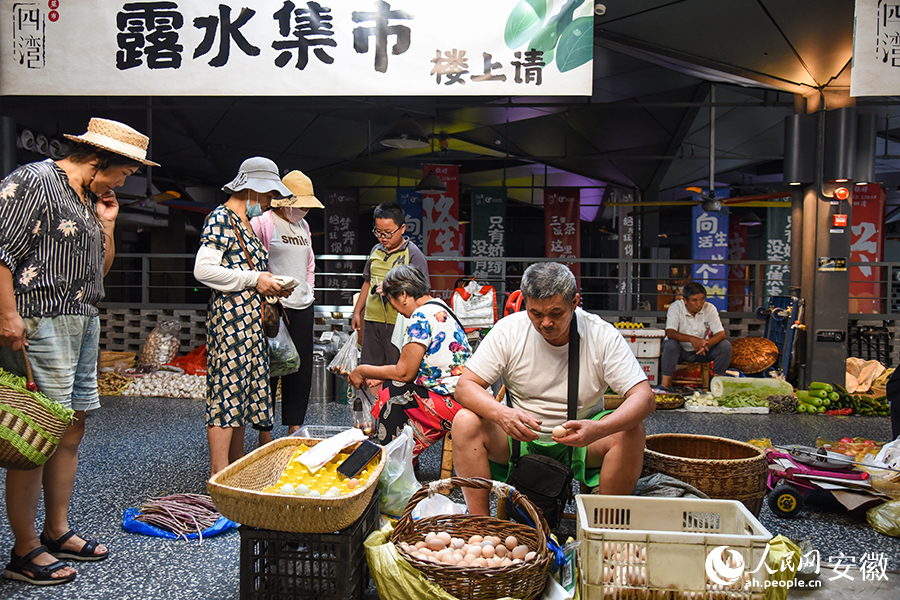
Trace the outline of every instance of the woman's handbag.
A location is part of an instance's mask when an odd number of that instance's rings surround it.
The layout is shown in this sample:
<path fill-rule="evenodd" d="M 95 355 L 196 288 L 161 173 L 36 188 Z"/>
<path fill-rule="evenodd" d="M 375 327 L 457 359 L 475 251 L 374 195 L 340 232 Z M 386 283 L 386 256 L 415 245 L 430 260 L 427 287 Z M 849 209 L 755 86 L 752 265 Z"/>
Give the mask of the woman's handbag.
<path fill-rule="evenodd" d="M 264 333 L 269 338 L 275 338 L 278 334 L 282 317 L 287 324 L 289 322 L 283 306 L 278 298 L 262 297 L 261 310 L 261 314 Z M 236 224 L 233 219 L 229 216 L 237 239 L 247 259 L 251 270 L 256 270 L 254 264 L 248 251 L 242 240 Z"/>

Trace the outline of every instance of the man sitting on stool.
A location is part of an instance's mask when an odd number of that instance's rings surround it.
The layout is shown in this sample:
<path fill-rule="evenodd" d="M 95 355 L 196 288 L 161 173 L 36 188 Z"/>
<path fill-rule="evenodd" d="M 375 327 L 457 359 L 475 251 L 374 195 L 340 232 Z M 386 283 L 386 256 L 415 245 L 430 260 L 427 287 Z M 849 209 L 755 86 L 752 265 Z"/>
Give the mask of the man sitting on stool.
<path fill-rule="evenodd" d="M 660 369 L 662 391 L 668 391 L 671 385 L 678 362 L 712 362 L 714 375 L 724 375 L 731 362 L 732 346 L 728 340 L 715 306 L 706 302 L 706 291 L 703 285 L 697 282 L 690 282 L 683 287 L 682 299 L 672 303 L 668 309 L 666 327 L 667 338 L 663 345 Z"/>

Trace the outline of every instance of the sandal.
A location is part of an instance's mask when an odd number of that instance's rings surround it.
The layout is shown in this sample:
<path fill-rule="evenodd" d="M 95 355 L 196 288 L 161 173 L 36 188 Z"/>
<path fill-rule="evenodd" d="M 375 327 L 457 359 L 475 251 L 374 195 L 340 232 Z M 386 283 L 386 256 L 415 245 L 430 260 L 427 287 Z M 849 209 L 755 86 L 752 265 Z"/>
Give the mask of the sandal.
<path fill-rule="evenodd" d="M 13 550 L 11 554 L 11 560 L 4 571 L 4 575 L 7 579 L 23 581 L 36 585 L 42 586 L 68 583 L 76 579 L 76 574 L 53 579 L 52 574 L 68 566 L 60 561 L 47 565 L 39 565 L 31 561 L 36 557 L 49 551 L 46 546 L 40 546 L 23 557 L 18 557 Z M 32 574 L 27 574 L 26 570 Z"/>
<path fill-rule="evenodd" d="M 101 561 L 107 558 L 109 553 L 97 554 L 94 552 L 99 544 L 97 541 L 93 540 L 86 541 L 80 550 L 69 550 L 62 547 L 65 542 L 75 535 L 74 530 L 70 530 L 56 540 L 51 540 L 42 532 L 40 538 L 41 543 L 45 545 L 53 556 L 57 558 L 79 561 Z"/>

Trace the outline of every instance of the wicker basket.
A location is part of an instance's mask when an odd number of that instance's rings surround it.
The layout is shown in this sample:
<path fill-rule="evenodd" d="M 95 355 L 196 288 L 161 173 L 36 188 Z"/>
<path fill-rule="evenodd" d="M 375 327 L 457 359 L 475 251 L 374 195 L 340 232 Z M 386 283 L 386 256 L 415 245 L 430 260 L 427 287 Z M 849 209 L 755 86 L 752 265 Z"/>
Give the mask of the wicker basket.
<path fill-rule="evenodd" d="M 73 412 L 36 391 L 27 391 L 26 382 L 33 381 L 32 371 L 24 349 L 23 350 L 27 379 L 0 370 L 0 467 L 7 469 L 28 470 L 39 467 L 45 463 L 55 451 L 58 444 L 72 418 Z"/>
<path fill-rule="evenodd" d="M 761 337 L 745 337 L 732 341 L 732 360 L 730 366 L 736 368 L 745 373 L 753 374 L 761 372 L 775 364 L 778 358 L 779 352 L 777 345 L 769 339 Z"/>
<path fill-rule="evenodd" d="M 455 597 L 470 600 L 490 600 L 507 596 L 530 600 L 541 594 L 553 559 L 547 550 L 548 526 L 541 512 L 523 495 L 507 484 L 480 478 L 453 478 L 436 481 L 423 487 L 412 496 L 391 537 L 391 542 L 397 545 L 397 551 L 429 580 L 438 585 Z M 473 535 L 495 535 L 503 539 L 512 535 L 537 554 L 535 560 L 506 567 L 490 568 L 453 566 L 422 561 L 412 557 L 399 546 L 400 542 L 412 544 L 423 540 L 426 533 L 431 531 L 446 531 L 452 536 L 467 539 Z M 499 499 L 512 496 L 511 502 L 526 512 L 538 526 L 534 528 L 488 516 L 442 515 L 412 521 L 412 511 L 416 505 L 430 495 L 449 491 L 459 487 L 492 490 Z"/>
<path fill-rule="evenodd" d="M 244 525 L 277 531 L 297 533 L 328 533 L 341 530 L 353 524 L 364 512 L 374 492 L 385 461 L 384 450 L 379 455 L 378 464 L 363 486 L 347 494 L 337 497 L 292 496 L 262 492 L 264 488 L 276 483 L 299 445 L 313 446 L 323 440 L 310 438 L 286 437 L 276 440 L 247 455 L 213 476 L 208 483 L 208 489 L 214 503 L 221 514 L 231 520 Z M 347 449 L 353 450 L 360 444 L 354 444 Z"/>
<path fill-rule="evenodd" d="M 740 501 L 757 517 L 767 490 L 766 485 L 767 463 L 764 451 L 752 445 L 734 440 L 712 436 L 677 434 L 658 434 L 647 436 L 644 458 L 643 476 L 658 472 L 664 473 L 691 485 L 715 499 L 731 499 Z"/>

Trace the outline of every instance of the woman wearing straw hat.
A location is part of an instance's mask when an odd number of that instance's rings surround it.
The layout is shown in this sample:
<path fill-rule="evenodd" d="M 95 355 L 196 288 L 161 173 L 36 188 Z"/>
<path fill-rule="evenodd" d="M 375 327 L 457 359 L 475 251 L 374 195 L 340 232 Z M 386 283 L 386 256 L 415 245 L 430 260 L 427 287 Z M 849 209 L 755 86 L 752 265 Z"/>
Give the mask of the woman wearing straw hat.
<path fill-rule="evenodd" d="M 15 541 L 4 577 L 41 585 L 64 584 L 76 578 L 75 570 L 56 559 L 96 561 L 108 558 L 107 548 L 95 541 L 87 541 L 68 527 L 68 512 L 78 464 L 78 448 L 84 434 L 86 412 L 100 407 L 96 376 L 100 327 L 97 305 L 104 295 L 102 278 L 111 266 L 115 251 L 113 236 L 119 206 L 113 191 L 142 165 L 156 165 L 146 158 L 149 138 L 122 123 L 93 117 L 86 133 L 80 136 L 65 135 L 75 143 L 66 158 L 31 163 L 16 169 L 0 183 L 0 367 L 18 375 L 25 375 L 23 347 L 27 347 L 35 383 L 44 394 L 75 411 L 75 416 L 49 460 L 42 467 L 26 471 L 8 470 L 6 478 L 7 509 Z M 46 517 L 39 537 L 34 522 L 43 487 Z"/>
<path fill-rule="evenodd" d="M 195 262 L 194 277 L 212 289 L 207 316 L 207 430 L 212 476 L 244 455 L 244 429 L 247 424 L 268 426 L 272 424 L 273 409 L 269 383 L 269 352 L 261 318 L 263 296 L 289 297 L 291 290 L 284 290 L 268 271 L 267 251 L 251 228 L 250 219 L 268 209 L 273 199 L 292 195 L 291 191 L 282 184 L 276 164 L 265 157 L 253 157 L 243 162 L 235 179 L 222 188 L 231 195 L 225 203 L 212 211 L 206 218 Z"/>
<path fill-rule="evenodd" d="M 311 208 L 324 208 L 323 204 L 315 197 L 311 180 L 302 171 L 294 170 L 287 174 L 281 181 L 292 193 L 291 197 L 272 200 L 272 210 L 250 221 L 257 236 L 269 252 L 269 271 L 278 275 L 292 277 L 300 282 L 291 295 L 282 302 L 288 319 L 290 335 L 300 355 L 300 366 L 297 372 L 281 377 L 282 391 L 282 424 L 288 426 L 290 434 L 295 433 L 303 425 L 308 407 L 312 377 L 312 355 L 314 312 L 314 288 L 315 265 L 309 226 L 304 217 Z M 272 440 L 271 427 L 254 425 L 260 432 L 260 446 Z M 277 387 L 277 379 L 271 379 L 270 385 L 273 395 Z"/>

